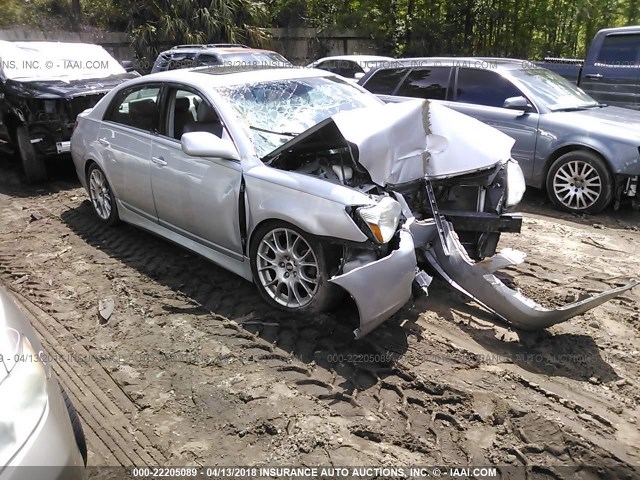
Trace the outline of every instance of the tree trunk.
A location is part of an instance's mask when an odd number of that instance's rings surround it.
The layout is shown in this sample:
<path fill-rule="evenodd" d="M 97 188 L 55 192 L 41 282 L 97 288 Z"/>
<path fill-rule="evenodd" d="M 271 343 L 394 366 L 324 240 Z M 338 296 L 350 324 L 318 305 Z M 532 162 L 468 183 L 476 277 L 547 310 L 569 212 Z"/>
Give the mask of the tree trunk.
<path fill-rule="evenodd" d="M 79 31 L 82 18 L 80 0 L 71 0 L 71 20 L 74 31 Z"/>

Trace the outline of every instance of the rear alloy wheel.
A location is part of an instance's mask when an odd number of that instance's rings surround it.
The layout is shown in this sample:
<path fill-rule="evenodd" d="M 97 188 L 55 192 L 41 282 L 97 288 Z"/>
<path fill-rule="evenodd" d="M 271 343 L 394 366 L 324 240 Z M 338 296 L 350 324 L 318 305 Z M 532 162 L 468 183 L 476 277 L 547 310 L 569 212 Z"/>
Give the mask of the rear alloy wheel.
<path fill-rule="evenodd" d="M 101 221 L 108 225 L 113 225 L 119 221 L 114 195 L 104 173 L 97 164 L 93 163 L 89 168 L 87 176 L 91 202 L 94 210 Z"/>
<path fill-rule="evenodd" d="M 15 136 L 17 143 L 18 154 L 24 171 L 27 183 L 32 184 L 46 181 L 48 176 L 45 162 L 43 157 L 37 153 L 31 141 L 27 127 L 22 125 L 15 128 Z"/>
<path fill-rule="evenodd" d="M 274 222 L 262 226 L 255 232 L 250 254 L 253 277 L 263 298 L 271 305 L 289 311 L 301 311 L 318 312 L 326 310 L 333 305 L 341 292 L 340 288 L 328 282 L 330 276 L 324 250 L 318 241 L 312 236 L 291 225 L 281 222 Z"/>
<path fill-rule="evenodd" d="M 547 177 L 547 192 L 552 202 L 561 209 L 576 213 L 582 213 L 595 214 L 607 207 L 611 201 L 613 194 L 613 184 L 612 177 L 602 159 L 592 152 L 580 151 L 574 151 L 561 156 L 552 164 Z"/>

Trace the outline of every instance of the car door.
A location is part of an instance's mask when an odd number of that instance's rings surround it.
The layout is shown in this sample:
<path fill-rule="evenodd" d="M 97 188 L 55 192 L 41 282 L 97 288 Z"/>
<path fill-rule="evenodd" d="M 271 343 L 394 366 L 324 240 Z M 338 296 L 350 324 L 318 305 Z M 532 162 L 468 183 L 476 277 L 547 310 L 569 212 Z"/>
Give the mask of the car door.
<path fill-rule="evenodd" d="M 158 131 L 160 84 L 142 84 L 124 90 L 114 98 L 104 117 L 99 130 L 98 141 L 103 147 L 103 166 L 117 198 L 125 207 L 146 218 L 155 222 L 157 218 L 152 194 L 150 172 L 151 145 L 154 134 Z"/>
<path fill-rule="evenodd" d="M 488 68 L 458 68 L 456 73 L 455 86 L 453 93 L 453 102 L 447 105 L 452 108 L 494 127 L 516 140 L 511 154 L 520 164 L 526 179 L 532 179 L 535 157 L 535 153 L 538 131 L 539 115 L 535 109 L 531 111 L 516 110 L 502 107 L 505 101 L 509 97 L 525 96 L 510 80 L 496 71 Z"/>
<path fill-rule="evenodd" d="M 242 171 L 240 162 L 219 158 L 206 158 L 189 156 L 182 151 L 180 139 L 183 133 L 197 131 L 207 131 L 223 138 L 229 137 L 214 108 L 204 95 L 189 87 L 173 86 L 167 88 L 162 101 L 165 105 L 160 134 L 152 141 L 151 156 L 151 180 L 159 224 L 181 235 L 234 258 L 242 260 L 242 246 L 239 222 L 239 200 L 242 178 Z"/>
<path fill-rule="evenodd" d="M 582 89 L 598 101 L 610 105 L 636 109 L 640 109 L 640 33 L 612 33 L 605 36 L 595 58 L 590 57 L 584 66 L 579 85 Z"/>

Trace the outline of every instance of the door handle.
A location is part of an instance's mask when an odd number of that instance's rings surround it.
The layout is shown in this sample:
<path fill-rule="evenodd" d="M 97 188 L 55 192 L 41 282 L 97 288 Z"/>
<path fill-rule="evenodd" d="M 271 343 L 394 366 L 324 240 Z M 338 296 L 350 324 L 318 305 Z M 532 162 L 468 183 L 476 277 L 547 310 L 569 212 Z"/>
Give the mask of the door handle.
<path fill-rule="evenodd" d="M 101 138 L 99 139 L 98 140 L 101 145 L 108 146 L 110 145 L 110 141 L 109 143 L 106 139 Z"/>
<path fill-rule="evenodd" d="M 603 75 L 599 73 L 594 73 L 596 74 L 586 74 L 585 77 L 592 79 L 599 79 L 603 78 Z"/>
<path fill-rule="evenodd" d="M 166 166 L 167 164 L 167 162 L 162 158 L 164 157 L 152 157 L 151 159 L 153 163 L 154 163 L 160 166 Z"/>

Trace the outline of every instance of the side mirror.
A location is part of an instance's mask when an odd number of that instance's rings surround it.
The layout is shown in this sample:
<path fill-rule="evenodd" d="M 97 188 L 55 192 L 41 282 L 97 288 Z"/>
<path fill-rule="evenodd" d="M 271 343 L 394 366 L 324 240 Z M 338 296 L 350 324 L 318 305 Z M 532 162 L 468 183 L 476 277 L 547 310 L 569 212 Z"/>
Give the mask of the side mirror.
<path fill-rule="evenodd" d="M 229 140 L 220 138 L 212 133 L 206 132 L 190 132 L 182 135 L 181 140 L 182 151 L 186 154 L 191 156 L 206 157 L 212 157 L 239 161 L 240 157 L 233 143 Z"/>
<path fill-rule="evenodd" d="M 365 73 L 363 72 L 358 72 L 354 74 L 354 78 L 355 80 L 359 80 L 364 77 Z"/>
<path fill-rule="evenodd" d="M 122 60 L 120 63 L 123 68 L 124 68 L 126 72 L 131 72 L 135 70 L 134 63 L 133 61 L 127 60 Z"/>
<path fill-rule="evenodd" d="M 517 96 L 515 97 L 511 97 L 507 98 L 504 102 L 503 107 L 504 108 L 515 110 L 521 110 L 527 112 L 532 110 L 533 106 L 529 102 L 524 96 Z"/>

